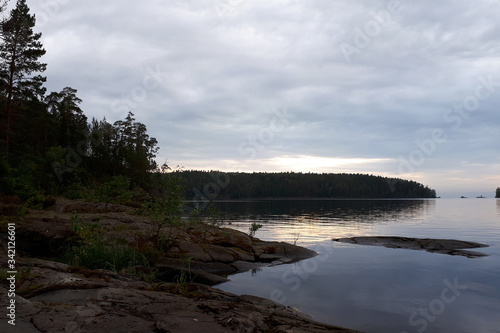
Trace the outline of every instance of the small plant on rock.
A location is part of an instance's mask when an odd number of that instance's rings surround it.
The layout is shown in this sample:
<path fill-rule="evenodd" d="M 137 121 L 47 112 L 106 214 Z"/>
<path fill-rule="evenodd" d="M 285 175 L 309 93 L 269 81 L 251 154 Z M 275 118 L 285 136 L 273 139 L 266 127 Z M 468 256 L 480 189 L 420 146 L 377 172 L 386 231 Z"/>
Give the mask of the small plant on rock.
<path fill-rule="evenodd" d="M 249 228 L 249 236 L 253 238 L 258 230 L 264 226 L 261 224 L 255 223 L 257 222 L 252 222 L 251 226 Z"/>
<path fill-rule="evenodd" d="M 181 184 L 180 177 L 175 174 L 167 174 L 162 176 L 160 183 L 161 185 L 159 197 L 152 197 L 147 200 L 146 201 L 143 206 L 147 215 L 151 218 L 153 227 L 152 234 L 156 243 L 159 248 L 162 248 L 165 243 L 169 241 L 172 236 L 173 228 L 182 225 L 183 221 L 181 217 L 183 210 L 184 187 Z M 169 232 L 168 237 L 162 237 L 161 233 L 165 226 L 169 226 Z"/>

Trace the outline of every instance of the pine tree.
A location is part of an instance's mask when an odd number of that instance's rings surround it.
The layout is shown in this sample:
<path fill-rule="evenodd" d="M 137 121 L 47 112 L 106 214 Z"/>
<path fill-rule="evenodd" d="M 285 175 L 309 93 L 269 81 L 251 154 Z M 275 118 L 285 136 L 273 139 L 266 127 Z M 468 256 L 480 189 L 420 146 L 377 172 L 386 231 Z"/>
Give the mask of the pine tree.
<path fill-rule="evenodd" d="M 15 7 L 11 12 L 9 17 L 3 22 L 1 28 L 2 36 L 2 45 L 0 45 L 0 88 L 2 101 L 2 114 L 4 123 L 6 151 L 8 157 L 10 142 L 12 125 L 16 118 L 21 116 L 24 102 L 36 99 L 40 100 L 45 93 L 43 86 L 46 78 L 38 74 L 45 71 L 47 65 L 40 62 L 39 58 L 46 54 L 40 41 L 41 33 L 34 33 L 33 30 L 36 20 L 34 15 L 30 15 L 30 11 L 25 0 L 18 0 Z"/>
<path fill-rule="evenodd" d="M 51 114 L 57 121 L 59 126 L 58 133 L 59 145 L 63 147 L 69 146 L 74 149 L 80 149 L 83 147 L 77 147 L 80 143 L 86 139 L 86 135 L 88 131 L 87 118 L 79 106 L 83 101 L 77 97 L 77 90 L 70 87 L 66 87 L 60 92 L 53 92 L 45 98 L 45 101 Z"/>

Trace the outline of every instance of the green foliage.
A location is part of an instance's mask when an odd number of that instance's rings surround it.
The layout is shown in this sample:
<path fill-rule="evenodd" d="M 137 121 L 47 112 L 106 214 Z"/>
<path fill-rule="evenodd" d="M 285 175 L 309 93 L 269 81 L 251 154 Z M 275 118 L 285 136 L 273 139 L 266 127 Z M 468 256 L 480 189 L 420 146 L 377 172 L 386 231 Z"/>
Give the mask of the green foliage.
<path fill-rule="evenodd" d="M 127 245 L 119 244 L 104 239 L 101 233 L 103 227 L 98 223 L 87 223 L 81 221 L 77 214 L 71 217 L 72 229 L 76 236 L 76 244 L 68 249 L 66 253 L 63 257 L 64 261 L 73 266 L 79 266 L 91 269 L 105 269 L 118 271 L 124 268 L 139 265 L 148 265 L 146 257 L 139 251 Z"/>
<path fill-rule="evenodd" d="M 158 269 L 141 266 L 133 266 L 135 267 L 130 267 L 125 270 L 125 273 L 129 274 L 138 278 L 139 279 L 148 283 L 152 283 L 157 281 L 158 279 L 157 275 L 158 271 Z"/>
<path fill-rule="evenodd" d="M 87 118 L 83 113 L 79 106 L 83 101 L 77 97 L 77 90 L 70 87 L 66 87 L 60 92 L 53 92 L 45 98 L 48 110 L 56 121 L 57 126 L 54 130 L 56 131 L 58 141 L 62 147 L 73 147 L 73 149 L 79 149 L 81 152 L 85 150 L 86 134 L 88 130 Z M 77 147 L 83 144 L 83 147 Z"/>
<path fill-rule="evenodd" d="M 129 178 L 121 175 L 112 177 L 109 181 L 102 184 L 97 185 L 97 188 L 94 192 L 95 199 L 98 201 L 108 203 L 118 203 L 116 204 L 125 203 L 132 199 L 134 195 L 131 189 L 131 183 Z"/>
<path fill-rule="evenodd" d="M 261 224 L 255 223 L 257 222 L 252 222 L 252 224 L 249 228 L 249 235 L 250 237 L 254 237 L 256 232 L 261 228 L 264 226 Z"/>
<path fill-rule="evenodd" d="M 187 285 L 188 283 L 192 283 L 194 281 L 194 277 L 192 276 L 191 269 L 191 259 L 193 258 L 188 258 L 183 262 L 183 266 L 178 276 L 176 276 L 175 281 L 176 285 L 174 290 L 182 294 L 183 293 L 187 292 Z"/>
<path fill-rule="evenodd" d="M 44 94 L 45 90 L 42 86 L 47 78 L 34 74 L 44 72 L 47 65 L 38 61 L 46 53 L 40 40 L 42 33 L 34 33 L 33 29 L 35 25 L 35 16 L 31 14 L 25 0 L 18 0 L 15 7 L 10 13 L 9 17 L 1 25 L 2 44 L 0 42 L 0 77 L 1 111 L 2 142 L 7 157 L 12 152 L 25 154 L 27 139 L 17 141 L 20 137 L 18 131 L 24 130 L 25 135 L 30 122 L 34 117 L 26 117 L 28 104 L 36 111 L 36 99 Z"/>
<path fill-rule="evenodd" d="M 145 202 L 143 206 L 147 216 L 151 218 L 153 225 L 153 236 L 159 248 L 162 247 L 166 241 L 168 242 L 172 232 L 172 228 L 183 224 L 182 216 L 184 204 L 183 200 L 184 196 L 184 188 L 177 173 L 161 174 L 157 180 L 159 185 L 158 197 L 151 197 L 147 200 Z M 168 238 L 162 238 L 161 235 L 162 229 L 166 226 L 170 227 L 170 232 Z"/>
<path fill-rule="evenodd" d="M 126 245 L 111 243 L 104 240 L 100 237 L 96 237 L 91 243 L 71 247 L 64 257 L 67 263 L 74 266 L 79 266 L 91 269 L 106 269 L 114 271 L 119 271 L 124 268 L 139 265 L 148 265 L 147 261 L 144 255 L 137 250 Z"/>
<path fill-rule="evenodd" d="M 41 194 L 65 195 L 71 198 L 86 198 L 116 203 L 128 203 L 134 194 L 131 190 L 135 186 L 148 187 L 151 183 L 151 171 L 156 171 L 157 140 L 149 136 L 145 125 L 136 121 L 131 112 L 123 119 L 109 125 L 105 119 L 99 122 L 94 119 L 90 124 L 80 106 L 82 102 L 74 88 L 66 87 L 59 92 L 53 92 L 47 95 L 43 84 L 46 79 L 39 74 L 46 70 L 46 65 L 38 60 L 46 53 L 41 42 L 41 34 L 33 32 L 36 17 L 31 14 L 25 0 L 18 0 L 15 7 L 0 26 L 0 133 L 0 192 L 10 195 L 17 195 L 24 200 L 31 199 L 36 206 Z M 0 0 L 0 10 L 5 10 L 4 1 Z M 97 184 L 92 191 L 91 184 Z"/>
<path fill-rule="evenodd" d="M 225 223 L 224 219 L 221 218 L 219 210 L 217 206 L 212 202 L 210 202 L 206 208 L 207 214 L 206 222 L 210 225 L 216 227 L 222 227 Z"/>
<path fill-rule="evenodd" d="M 154 159 L 158 150 L 157 146 L 157 139 L 149 137 L 145 124 L 136 121 L 133 114 L 129 112 L 124 121 L 120 120 L 111 125 L 104 118 L 101 122 L 93 119 L 90 125 L 89 144 L 90 148 L 88 157 L 89 167 L 91 170 L 98 171 L 100 175 L 114 175 L 119 174 L 124 175 L 130 178 L 138 185 L 145 186 L 149 181 L 150 175 L 150 171 L 155 170 L 157 166 Z"/>

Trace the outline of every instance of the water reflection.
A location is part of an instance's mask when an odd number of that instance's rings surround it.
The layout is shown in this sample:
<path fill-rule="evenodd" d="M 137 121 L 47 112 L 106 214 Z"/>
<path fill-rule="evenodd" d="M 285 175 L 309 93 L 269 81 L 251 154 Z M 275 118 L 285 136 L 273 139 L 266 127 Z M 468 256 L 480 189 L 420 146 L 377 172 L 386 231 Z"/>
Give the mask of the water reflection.
<path fill-rule="evenodd" d="M 496 200 L 496 215 L 491 200 L 440 199 L 436 200 L 403 200 L 297 201 L 230 203 L 220 203 L 221 211 L 245 232 L 245 224 L 259 219 L 265 226 L 256 235 L 261 239 L 294 242 L 294 238 L 299 234 L 298 244 L 319 252 L 317 257 L 287 265 L 279 265 L 230 276 L 231 281 L 217 286 L 223 290 L 238 294 L 249 294 L 268 298 L 312 314 L 320 321 L 368 332 L 416 332 L 423 320 L 420 310 L 443 304 L 445 308 L 429 322 L 425 333 L 486 332 L 498 332 L 500 304 L 500 250 L 498 222 L 500 218 L 500 200 Z M 380 236 L 385 235 L 469 240 L 491 245 L 485 250 L 490 256 L 471 260 L 457 256 L 441 256 L 425 252 L 369 246 L 359 246 L 332 242 L 330 238 L 356 236 Z M 446 286 L 445 281 L 467 286 L 467 292 L 461 293 L 453 304 L 438 302 Z"/>
<path fill-rule="evenodd" d="M 334 237 L 345 237 L 362 234 L 369 235 L 372 226 L 404 221 L 408 224 L 419 223 L 435 210 L 436 200 L 270 200 L 266 201 L 226 201 L 216 203 L 222 216 L 226 221 L 231 222 L 231 227 L 247 233 L 252 221 L 264 225 L 257 233 L 257 237 L 266 240 L 274 240 L 285 241 L 301 245 Z"/>
<path fill-rule="evenodd" d="M 217 206 L 227 219 L 233 219 L 250 218 L 259 220 L 264 218 L 272 220 L 277 220 L 287 217 L 288 219 L 307 222 L 308 220 L 329 219 L 334 219 L 338 221 L 351 221 L 354 219 L 365 221 L 374 221 L 383 218 L 396 218 L 401 215 L 408 216 L 420 216 L 430 209 L 435 208 L 435 200 L 271 200 L 267 201 L 233 201 L 217 202 Z"/>

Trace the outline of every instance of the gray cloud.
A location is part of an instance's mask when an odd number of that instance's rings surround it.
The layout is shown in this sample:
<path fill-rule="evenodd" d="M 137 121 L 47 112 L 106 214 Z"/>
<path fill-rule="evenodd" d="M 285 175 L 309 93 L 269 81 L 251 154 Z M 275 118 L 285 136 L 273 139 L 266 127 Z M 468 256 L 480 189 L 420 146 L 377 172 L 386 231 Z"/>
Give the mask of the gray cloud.
<path fill-rule="evenodd" d="M 123 117 L 129 108 L 158 140 L 161 148 L 159 159 L 190 168 L 226 169 L 232 166 L 244 169 L 278 171 L 281 167 L 274 161 L 306 155 L 316 162 L 322 157 L 332 159 L 367 159 L 351 168 L 353 172 L 366 172 L 413 178 L 443 191 L 488 190 L 500 183 L 497 173 L 500 118 L 500 77 L 499 2 L 494 0 L 421 2 L 400 1 L 398 11 L 384 17 L 396 0 L 339 2 L 320 0 L 304 2 L 290 1 L 194 1 L 142 2 L 110 0 L 106 2 L 51 0 L 59 5 L 49 10 L 45 2 L 28 1 L 39 21 L 45 47 L 49 90 L 61 90 L 65 85 L 78 89 L 86 114 L 113 121 Z M 476 109 L 465 116 L 453 111 L 454 105 L 474 95 L 480 79 L 490 77 L 496 85 L 487 98 L 480 100 Z M 434 149 L 409 173 L 401 174 L 400 159 L 408 159 L 422 148 L 417 144 L 431 140 L 435 128 L 442 131 L 447 139 L 434 145 Z M 285 106 L 292 117 L 277 132 L 271 128 L 276 109 Z M 148 78 L 152 69 L 161 74 L 157 86 Z M 357 48 L 347 60 L 342 44 Z M 321 170 L 335 172 L 341 169 L 338 164 L 329 170 L 322 163 Z M 474 186 L 465 179 L 474 175 Z M 453 179 L 440 176 L 453 173 Z M 247 152 L 253 146 L 255 154 Z"/>

